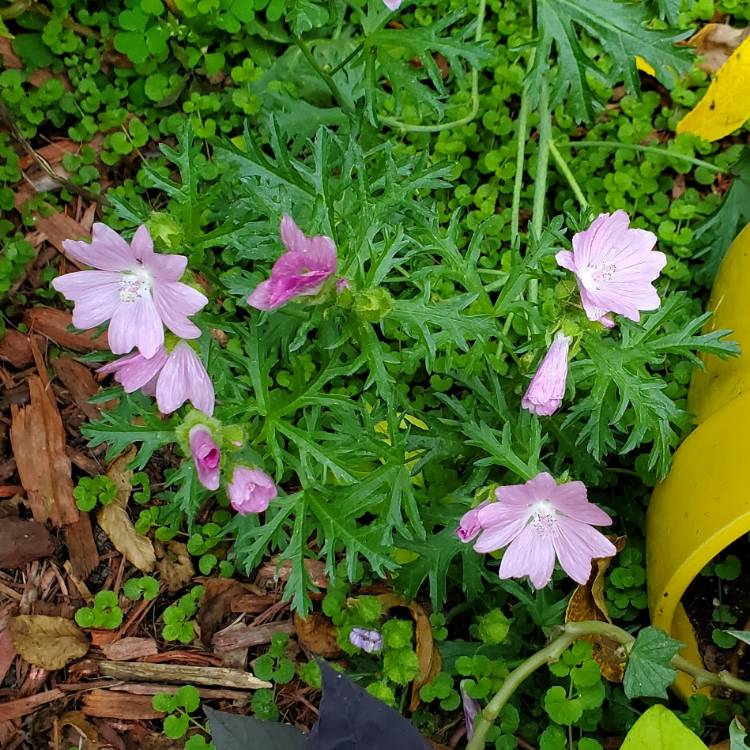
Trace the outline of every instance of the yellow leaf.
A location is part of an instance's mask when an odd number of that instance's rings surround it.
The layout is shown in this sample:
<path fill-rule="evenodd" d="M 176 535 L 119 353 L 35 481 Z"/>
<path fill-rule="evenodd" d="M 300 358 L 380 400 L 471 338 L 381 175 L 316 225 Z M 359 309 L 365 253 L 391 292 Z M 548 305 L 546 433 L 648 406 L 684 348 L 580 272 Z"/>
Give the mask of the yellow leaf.
<path fill-rule="evenodd" d="M 9 619 L 9 628 L 14 647 L 19 654 L 29 663 L 50 671 L 62 668 L 70 662 L 85 655 L 89 649 L 89 642 L 84 634 L 73 621 L 64 618 L 39 615 L 20 615 Z"/>
<path fill-rule="evenodd" d="M 136 532 L 125 509 L 116 503 L 101 507 L 97 517 L 98 522 L 115 547 L 127 560 L 144 573 L 150 572 L 154 569 L 156 558 L 152 542 L 146 537 Z"/>
<path fill-rule="evenodd" d="M 707 92 L 698 104 L 681 120 L 676 129 L 677 133 L 692 133 L 708 141 L 716 141 L 731 133 L 745 123 L 750 117 L 750 37 L 747 37 L 718 71 Z"/>
<path fill-rule="evenodd" d="M 643 58 L 640 56 L 636 56 L 635 60 L 637 68 L 648 75 L 655 76 L 656 72 L 654 68 Z"/>

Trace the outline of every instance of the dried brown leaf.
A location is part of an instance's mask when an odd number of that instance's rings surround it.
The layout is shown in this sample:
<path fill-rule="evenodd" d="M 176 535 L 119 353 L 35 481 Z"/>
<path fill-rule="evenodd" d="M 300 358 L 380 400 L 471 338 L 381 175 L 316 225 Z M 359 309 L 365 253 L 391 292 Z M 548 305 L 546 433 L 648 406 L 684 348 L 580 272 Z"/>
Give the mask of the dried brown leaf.
<path fill-rule="evenodd" d="M 8 328 L 3 336 L 0 340 L 0 360 L 6 361 L 18 369 L 22 369 L 30 365 L 33 359 L 29 337 L 14 329 Z"/>
<path fill-rule="evenodd" d="M 200 629 L 200 638 L 205 647 L 210 648 L 211 638 L 219 628 L 224 618 L 231 610 L 231 601 L 238 596 L 245 593 L 245 588 L 243 584 L 233 579 L 223 578 L 207 578 L 202 581 L 205 590 L 201 605 L 196 617 L 197 622 Z"/>
<path fill-rule="evenodd" d="M 94 725 L 87 721 L 84 714 L 78 711 L 72 711 L 63 715 L 59 720 L 59 726 L 64 727 L 69 726 L 74 728 L 78 741 L 76 743 L 81 750 L 98 750 L 108 744 L 102 742 L 98 731 Z"/>
<path fill-rule="evenodd" d="M 134 446 L 119 455 L 110 465 L 107 470 L 106 474 L 114 484 L 117 490 L 116 498 L 114 502 L 122 508 L 126 507 L 132 491 L 132 481 L 133 471 L 129 467 L 135 457 L 137 452 Z"/>
<path fill-rule="evenodd" d="M 194 568 L 189 554 L 186 545 L 175 541 L 170 541 L 165 548 L 159 545 L 158 550 L 158 560 L 156 565 L 159 575 L 160 581 L 167 586 L 168 592 L 173 593 L 179 591 L 190 582 L 195 574 Z"/>
<path fill-rule="evenodd" d="M 77 522 L 80 514 L 74 502 L 71 463 L 66 451 L 65 433 L 57 406 L 50 391 L 45 389 L 40 378 L 35 375 L 28 378 L 30 402 L 26 407 L 11 406 L 12 421 L 11 441 L 19 475 L 25 489 L 34 520 L 40 523 L 50 520 L 54 526 L 59 527 Z"/>
<path fill-rule="evenodd" d="M 336 629 L 330 619 L 320 612 L 314 612 L 309 614 L 307 618 L 303 619 L 295 612 L 294 617 L 294 623 L 299 642 L 312 654 L 326 658 L 335 658 L 341 654 L 341 650 L 337 643 L 336 636 Z"/>
<path fill-rule="evenodd" d="M 611 622 L 607 609 L 604 585 L 606 572 L 613 558 L 601 558 L 595 560 L 591 577 L 585 585 L 579 585 L 574 591 L 567 606 L 565 622 L 595 621 Z M 587 636 L 585 639 L 590 641 L 594 646 L 593 656 L 599 665 L 603 675 L 608 681 L 620 683 L 623 679 L 626 657 L 619 643 L 611 639 L 598 636 Z M 622 551 L 626 543 L 626 537 L 611 538 L 618 552 Z"/>
<path fill-rule="evenodd" d="M 155 568 L 156 558 L 154 548 L 150 539 L 136 531 L 125 509 L 115 503 L 101 507 L 98 513 L 97 518 L 99 525 L 109 538 L 117 550 L 132 564 L 144 573 L 150 572 Z"/>
<path fill-rule="evenodd" d="M 698 31 L 687 43 L 696 49 L 696 53 L 703 59 L 699 63 L 699 67 L 710 73 L 715 73 L 720 69 L 731 55 L 750 33 L 750 28 L 738 29 L 724 23 L 709 23 Z"/>
<path fill-rule="evenodd" d="M 48 557 L 54 552 L 54 545 L 51 537 L 45 526 L 35 521 L 29 521 L 13 518 L 3 519 L 0 525 L 0 568 L 8 568 L 12 569 L 21 568 L 31 561 Z"/>
<path fill-rule="evenodd" d="M 50 671 L 62 668 L 70 662 L 85 655 L 89 649 L 89 642 L 84 634 L 73 621 L 59 617 L 50 617 L 42 615 L 20 615 L 9 619 L 9 628 L 14 646 L 20 655 L 29 663 Z"/>

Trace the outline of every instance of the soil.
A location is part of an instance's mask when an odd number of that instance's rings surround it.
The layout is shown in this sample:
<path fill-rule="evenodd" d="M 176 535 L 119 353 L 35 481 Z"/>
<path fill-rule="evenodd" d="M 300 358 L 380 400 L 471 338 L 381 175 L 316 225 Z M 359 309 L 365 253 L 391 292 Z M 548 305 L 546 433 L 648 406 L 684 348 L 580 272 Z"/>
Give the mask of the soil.
<path fill-rule="evenodd" d="M 736 555 L 742 563 L 742 568 L 738 578 L 730 581 L 722 580 L 714 575 L 698 575 L 692 582 L 683 596 L 682 602 L 695 632 L 705 667 L 711 671 L 718 672 L 724 669 L 743 679 L 750 677 L 750 647 L 740 641 L 731 649 L 718 648 L 711 637 L 715 627 L 743 630 L 750 629 L 750 541 L 747 536 L 743 536 L 727 548 L 722 555 L 722 559 L 729 555 Z M 713 623 L 713 612 L 718 605 L 726 605 L 737 619 L 734 625 L 719 624 Z"/>

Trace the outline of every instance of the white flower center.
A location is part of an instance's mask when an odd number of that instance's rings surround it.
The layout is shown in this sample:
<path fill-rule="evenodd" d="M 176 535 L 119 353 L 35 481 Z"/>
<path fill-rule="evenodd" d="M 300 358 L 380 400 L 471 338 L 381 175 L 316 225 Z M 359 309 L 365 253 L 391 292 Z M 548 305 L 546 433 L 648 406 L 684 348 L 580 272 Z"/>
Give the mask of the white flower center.
<path fill-rule="evenodd" d="M 595 290 L 599 289 L 602 283 L 607 283 L 612 281 L 617 271 L 617 266 L 613 263 L 606 263 L 599 265 L 590 265 L 581 270 L 580 275 L 581 280 L 586 288 Z"/>
<path fill-rule="evenodd" d="M 549 502 L 544 500 L 538 502 L 531 506 L 529 513 L 529 518 L 528 522 L 539 537 L 544 538 L 551 536 L 557 525 L 557 509 Z"/>
<path fill-rule="evenodd" d="M 119 285 L 119 297 L 122 302 L 130 303 L 134 302 L 143 297 L 151 291 L 152 283 L 152 278 L 150 273 L 144 269 L 138 269 L 130 272 L 123 273 Z"/>

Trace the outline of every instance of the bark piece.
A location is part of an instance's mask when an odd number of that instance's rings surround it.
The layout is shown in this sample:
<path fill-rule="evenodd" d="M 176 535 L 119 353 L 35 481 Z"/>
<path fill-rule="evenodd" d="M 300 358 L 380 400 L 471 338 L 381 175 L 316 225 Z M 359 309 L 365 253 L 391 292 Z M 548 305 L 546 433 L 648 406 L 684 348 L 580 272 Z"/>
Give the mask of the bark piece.
<path fill-rule="evenodd" d="M 46 235 L 47 239 L 60 253 L 65 254 L 62 242 L 66 240 L 81 240 L 90 238 L 90 234 L 74 219 L 66 214 L 57 212 L 46 216 L 36 215 L 36 227 Z M 71 258 L 68 258 L 75 266 L 82 267 L 79 263 Z"/>
<path fill-rule="evenodd" d="M 14 367 L 18 369 L 23 369 L 27 367 L 32 363 L 33 359 L 29 338 L 25 335 L 14 329 L 8 328 L 0 341 L 0 359 L 9 363 Z"/>
<path fill-rule="evenodd" d="M 104 661 L 100 665 L 100 673 L 120 680 L 137 680 L 184 684 L 220 686 L 248 690 L 273 687 L 270 683 L 259 679 L 250 673 L 246 672 L 218 667 L 194 667 L 182 665 L 134 663 Z"/>
<path fill-rule="evenodd" d="M 199 687 L 198 690 L 200 697 L 205 700 L 210 699 L 215 699 L 228 700 L 247 703 L 250 699 L 249 693 L 245 691 L 222 688 L 213 688 Z M 139 695 L 147 695 L 152 696 L 159 693 L 164 692 L 164 686 L 156 684 L 132 683 L 114 685 L 109 689 L 114 692 L 121 692 Z"/>
<path fill-rule="evenodd" d="M 42 334 L 61 346 L 83 353 L 109 348 L 106 332 L 95 337 L 95 331 L 91 330 L 74 333 L 67 330 L 72 324 L 72 317 L 69 312 L 46 307 L 37 307 L 26 311 L 24 315 L 24 322 L 32 329 Z"/>
<path fill-rule="evenodd" d="M 138 659 L 142 657 L 153 655 L 158 653 L 156 641 L 152 638 L 126 637 L 114 643 L 104 646 L 102 650 L 109 661 L 128 661 Z"/>
<path fill-rule="evenodd" d="M 98 393 L 100 389 L 90 369 L 70 356 L 62 356 L 55 359 L 52 364 L 57 376 L 70 393 L 73 400 L 88 419 L 97 419 L 100 415 L 101 406 L 90 402 L 90 398 Z"/>
<path fill-rule="evenodd" d="M 0 634 L 0 684 L 2 684 L 6 675 L 17 655 L 16 649 L 13 645 L 12 639 L 8 629 L 4 629 Z"/>
<path fill-rule="evenodd" d="M 0 568 L 13 569 L 22 568 L 30 561 L 49 557 L 54 551 L 54 546 L 51 536 L 44 525 L 33 521 L 10 518 L 2 520 L 0 524 Z"/>
<path fill-rule="evenodd" d="M 294 623 L 290 621 L 281 621 L 255 626 L 246 626 L 241 630 L 233 628 L 220 631 L 215 634 L 212 640 L 213 649 L 217 652 L 230 651 L 242 648 L 267 644 L 271 642 L 274 633 L 284 633 L 291 634 L 295 633 Z"/>
<path fill-rule="evenodd" d="M 82 712 L 88 716 L 126 720 L 150 719 L 163 718 L 164 714 L 153 709 L 150 695 L 132 695 L 101 689 L 96 689 L 83 695 Z"/>
<path fill-rule="evenodd" d="M 21 718 L 35 711 L 38 707 L 54 701 L 64 697 L 65 693 L 59 689 L 53 689 L 27 697 L 14 700 L 0 704 L 0 722 Z"/>
<path fill-rule="evenodd" d="M 79 521 L 79 512 L 74 502 L 70 460 L 67 455 L 64 430 L 57 406 L 50 392 L 44 389 L 41 379 L 36 375 L 28 378 L 30 405 L 23 407 L 11 406 L 12 421 L 11 441 L 19 475 L 24 488 L 35 520 L 40 523 L 50 520 L 57 528 Z"/>
<path fill-rule="evenodd" d="M 275 604 L 279 601 L 279 596 L 272 594 L 261 595 L 253 594 L 243 594 L 233 598 L 230 603 L 231 612 L 236 613 L 259 614 L 263 612 L 271 606 Z"/>
<path fill-rule="evenodd" d="M 85 513 L 79 513 L 78 521 L 65 527 L 64 532 L 66 545 L 69 552 L 69 560 L 73 574 L 80 580 L 85 580 L 99 564 L 99 555 L 94 538 L 90 517 Z"/>

